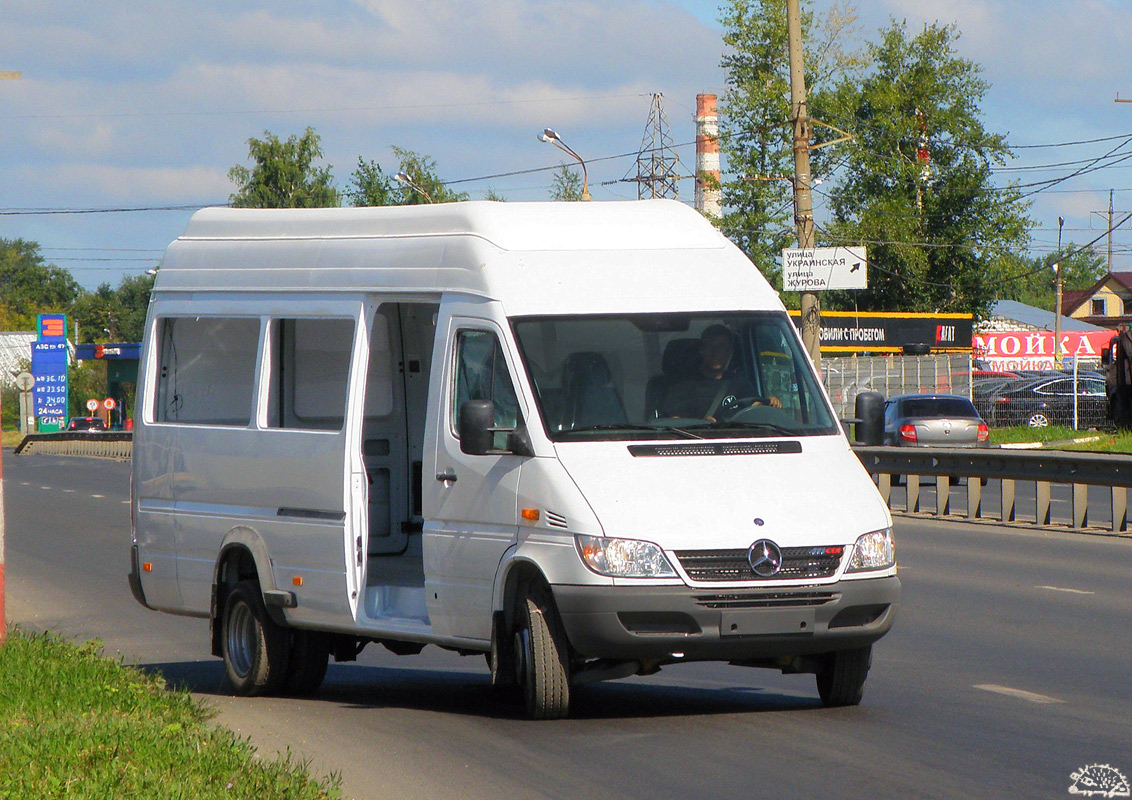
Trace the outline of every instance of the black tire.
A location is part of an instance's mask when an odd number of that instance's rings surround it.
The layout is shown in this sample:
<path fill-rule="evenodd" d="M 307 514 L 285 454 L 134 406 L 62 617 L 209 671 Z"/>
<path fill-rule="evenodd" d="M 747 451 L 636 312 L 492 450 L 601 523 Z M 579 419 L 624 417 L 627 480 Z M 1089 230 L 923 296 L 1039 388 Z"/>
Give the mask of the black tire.
<path fill-rule="evenodd" d="M 237 583 L 228 594 L 223 613 L 222 649 L 226 675 L 237 695 L 245 696 L 259 696 L 277 693 L 282 687 L 286 678 L 291 645 L 290 631 L 276 624 L 267 614 L 258 583 L 250 580 Z"/>
<path fill-rule="evenodd" d="M 321 686 L 327 670 L 330 650 L 330 641 L 326 634 L 312 631 L 298 630 L 292 632 L 293 641 L 288 664 L 285 682 L 285 693 L 292 695 L 307 695 L 313 693 Z"/>
<path fill-rule="evenodd" d="M 834 652 L 827 656 L 825 665 L 817 674 L 817 686 L 823 705 L 829 707 L 855 706 L 859 704 L 863 696 L 865 682 L 870 668 L 872 651 L 871 645 L 861 648 Z"/>
<path fill-rule="evenodd" d="M 523 692 L 527 713 L 533 719 L 557 719 L 567 716 L 569 708 L 569 676 L 568 645 L 548 590 L 533 585 L 519 600 L 514 650 L 517 679 Z"/>

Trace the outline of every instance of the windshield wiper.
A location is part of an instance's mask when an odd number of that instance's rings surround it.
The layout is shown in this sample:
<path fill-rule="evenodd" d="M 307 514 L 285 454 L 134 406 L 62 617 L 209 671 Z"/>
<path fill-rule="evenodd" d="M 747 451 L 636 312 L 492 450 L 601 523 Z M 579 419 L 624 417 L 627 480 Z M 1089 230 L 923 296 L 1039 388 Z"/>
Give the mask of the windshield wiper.
<path fill-rule="evenodd" d="M 605 424 L 581 426 L 559 431 L 559 435 L 578 433 L 582 433 L 606 431 L 639 431 L 660 434 L 671 431 L 683 435 L 688 438 L 700 439 L 705 438 L 690 431 L 677 427 L 644 425 L 631 423 L 617 423 L 615 424 Z"/>
<path fill-rule="evenodd" d="M 784 427 L 773 423 L 734 421 L 717 421 L 700 425 L 695 425 L 695 429 L 724 430 L 728 429 L 743 430 L 766 430 L 783 435 L 792 436 L 802 435 L 803 431 Z"/>

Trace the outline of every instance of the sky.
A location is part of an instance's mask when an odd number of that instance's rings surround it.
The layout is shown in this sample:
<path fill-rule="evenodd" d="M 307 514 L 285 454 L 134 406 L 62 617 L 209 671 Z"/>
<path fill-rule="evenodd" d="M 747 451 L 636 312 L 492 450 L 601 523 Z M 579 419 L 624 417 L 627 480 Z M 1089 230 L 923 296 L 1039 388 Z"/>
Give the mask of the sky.
<path fill-rule="evenodd" d="M 19 80 L 0 80 L 0 238 L 36 240 L 48 262 L 67 269 L 88 289 L 151 269 L 197 207 L 226 203 L 234 188 L 226 174 L 236 164 L 248 165 L 247 140 L 268 131 L 283 138 L 314 127 L 338 185 L 345 186 L 360 157 L 395 172 L 394 145 L 434 158 L 439 176 L 477 200 L 490 190 L 512 201 L 548 200 L 553 171 L 506 174 L 556 166 L 568 159 L 536 136 L 548 126 L 586 160 L 594 202 L 637 198 L 635 152 L 641 147 L 653 93 L 661 93 L 670 134 L 686 175 L 694 170 L 695 94 L 725 91 L 717 0 L 274 0 L 164 0 L 160 3 L 116 0 L 0 0 L 0 72 L 20 72 Z M 1063 242 L 1084 243 L 1105 232 L 1110 188 L 1118 222 L 1132 209 L 1132 161 L 1108 165 L 1132 146 L 1132 121 L 1132 104 L 1114 103 L 1117 96 L 1132 98 L 1132 0 L 863 0 L 857 4 L 859 36 L 867 41 L 892 20 L 907 20 L 910 32 L 935 21 L 959 26 L 958 54 L 981 65 L 990 87 L 983 104 L 985 126 L 1019 149 L 1000 181 L 1035 182 L 1086 171 L 1033 195 L 1033 254 L 1056 250 L 1059 216 L 1064 218 Z M 1132 270 L 1132 220 L 1115 234 L 1114 270 Z M 827 13 L 835 0 L 813 0 L 815 14 Z M 680 184 L 680 200 L 692 202 L 692 180 Z M 1107 161 L 1088 163 L 1119 147 Z"/>

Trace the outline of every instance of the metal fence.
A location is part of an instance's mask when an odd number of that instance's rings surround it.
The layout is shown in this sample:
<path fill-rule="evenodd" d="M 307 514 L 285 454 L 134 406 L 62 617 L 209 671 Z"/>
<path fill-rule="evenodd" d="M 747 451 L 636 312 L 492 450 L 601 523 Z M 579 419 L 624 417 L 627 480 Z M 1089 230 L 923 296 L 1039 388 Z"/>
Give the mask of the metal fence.
<path fill-rule="evenodd" d="M 895 513 L 932 515 L 943 519 L 983 520 L 1077 530 L 1103 530 L 1127 535 L 1129 528 L 1127 493 L 1132 484 L 1132 456 L 1120 454 L 982 449 L 907 448 L 857 445 L 853 448 L 867 471 L 874 476 L 882 496 Z M 1060 487 L 1064 510 L 1054 514 L 1054 487 Z M 902 491 L 897 492 L 896 478 L 905 483 Z M 1024 501 L 1019 484 L 1027 486 Z M 1094 496 L 1090 505 L 1090 487 Z"/>
<path fill-rule="evenodd" d="M 922 356 L 856 356 L 836 357 L 822 356 L 822 379 L 838 414 L 844 418 L 854 417 L 854 401 L 859 392 L 868 390 L 880 392 L 886 399 L 900 394 L 919 393 L 935 393 L 954 394 L 970 397 L 971 383 L 971 356 L 965 352 Z"/>
<path fill-rule="evenodd" d="M 84 432 L 61 432 L 45 434 L 30 434 L 15 448 L 15 455 L 44 454 L 74 456 L 89 456 L 122 460 L 130 460 L 132 455 L 132 432 L 120 432 L 90 433 Z"/>

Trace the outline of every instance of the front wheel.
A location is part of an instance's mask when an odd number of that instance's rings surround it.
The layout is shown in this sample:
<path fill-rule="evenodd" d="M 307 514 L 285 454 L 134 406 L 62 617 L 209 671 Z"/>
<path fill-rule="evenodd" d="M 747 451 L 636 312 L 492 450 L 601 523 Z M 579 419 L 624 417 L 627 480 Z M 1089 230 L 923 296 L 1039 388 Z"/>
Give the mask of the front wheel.
<path fill-rule="evenodd" d="M 278 625 L 268 616 L 257 581 L 238 582 L 228 594 L 224 607 L 223 618 L 222 645 L 226 676 L 237 694 L 243 696 L 256 696 L 276 693 L 282 687 L 287 675 L 288 660 L 291 642 L 288 630 Z"/>
<path fill-rule="evenodd" d="M 569 705 L 569 685 L 568 646 L 548 589 L 533 585 L 519 601 L 517 626 L 514 637 L 514 655 L 517 680 L 522 689 L 528 715 L 534 719 L 557 719 L 567 716 Z"/>
<path fill-rule="evenodd" d="M 837 651 L 828 655 L 822 668 L 817 674 L 817 685 L 822 702 L 825 707 L 855 706 L 861 702 L 865 683 L 871 663 L 871 645 L 865 647 L 849 650 Z"/>

